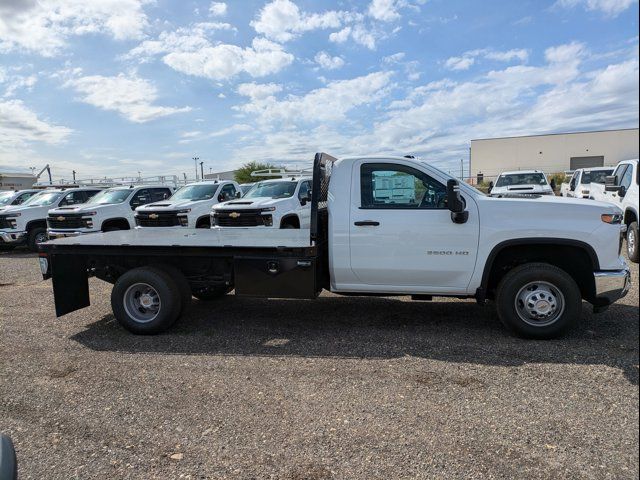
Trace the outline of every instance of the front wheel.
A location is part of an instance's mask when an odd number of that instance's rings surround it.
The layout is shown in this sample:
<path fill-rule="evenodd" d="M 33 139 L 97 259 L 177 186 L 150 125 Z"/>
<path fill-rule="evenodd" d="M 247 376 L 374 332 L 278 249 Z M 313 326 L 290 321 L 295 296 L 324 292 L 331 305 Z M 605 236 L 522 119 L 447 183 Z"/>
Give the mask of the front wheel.
<path fill-rule="evenodd" d="M 639 262 L 638 243 L 638 222 L 632 222 L 628 227 L 626 236 L 627 252 L 630 261 L 637 263 Z"/>
<path fill-rule="evenodd" d="M 40 243 L 46 242 L 48 239 L 46 228 L 42 227 L 36 227 L 31 229 L 28 235 L 28 247 L 31 251 L 36 252 L 38 251 L 38 247 Z"/>
<path fill-rule="evenodd" d="M 571 276 L 559 268 L 545 263 L 529 263 L 514 268 L 505 275 L 498 285 L 496 303 L 498 315 L 503 324 L 520 336 L 535 339 L 549 339 L 558 337 L 566 333 L 576 322 L 580 315 L 582 302 L 580 289 Z"/>
<path fill-rule="evenodd" d="M 162 270 L 151 267 L 142 267 L 126 272 L 116 281 L 111 296 L 112 309 L 116 318 L 121 325 L 132 333 L 141 334 L 155 334 L 165 331 L 176 321 L 181 312 L 182 304 L 179 287 L 169 274 Z"/>

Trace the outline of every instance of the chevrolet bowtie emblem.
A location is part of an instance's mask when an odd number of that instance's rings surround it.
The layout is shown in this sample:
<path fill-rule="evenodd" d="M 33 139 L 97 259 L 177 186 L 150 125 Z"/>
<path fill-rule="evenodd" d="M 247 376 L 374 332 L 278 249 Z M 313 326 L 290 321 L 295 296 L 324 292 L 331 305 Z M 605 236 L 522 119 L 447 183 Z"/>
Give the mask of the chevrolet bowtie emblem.
<path fill-rule="evenodd" d="M 229 214 L 229 217 L 234 219 L 238 218 L 241 214 L 237 212 L 233 212 Z"/>
<path fill-rule="evenodd" d="M 57 219 L 59 221 L 64 221 L 65 219 L 65 217 L 63 216 L 58 216 Z"/>
<path fill-rule="evenodd" d="M 154 220 L 158 218 L 158 214 L 153 213 L 152 212 L 149 216 L 150 219 L 154 219 Z"/>

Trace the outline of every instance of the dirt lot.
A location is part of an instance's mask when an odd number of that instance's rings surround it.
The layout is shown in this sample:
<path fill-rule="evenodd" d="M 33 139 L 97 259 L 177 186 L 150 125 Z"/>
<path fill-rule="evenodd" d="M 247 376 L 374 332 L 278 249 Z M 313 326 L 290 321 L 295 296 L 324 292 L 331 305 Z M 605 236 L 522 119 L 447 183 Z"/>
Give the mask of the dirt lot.
<path fill-rule="evenodd" d="M 134 336 L 121 329 L 110 313 L 108 284 L 91 281 L 92 307 L 55 319 L 50 282 L 41 281 L 36 258 L 29 253 L 0 253 L 0 430 L 11 435 L 16 443 L 22 478 L 42 479 L 99 478 L 361 479 L 430 478 L 638 478 L 638 268 L 634 265 L 634 289 L 620 304 L 595 317 L 585 303 L 582 325 L 564 340 L 540 342 L 515 339 L 503 329 L 491 308 L 465 301 L 411 302 L 407 299 L 346 298 L 325 294 L 316 302 L 240 299 L 233 296 L 211 303 L 194 302 L 187 317 L 169 334 L 153 337 Z"/>

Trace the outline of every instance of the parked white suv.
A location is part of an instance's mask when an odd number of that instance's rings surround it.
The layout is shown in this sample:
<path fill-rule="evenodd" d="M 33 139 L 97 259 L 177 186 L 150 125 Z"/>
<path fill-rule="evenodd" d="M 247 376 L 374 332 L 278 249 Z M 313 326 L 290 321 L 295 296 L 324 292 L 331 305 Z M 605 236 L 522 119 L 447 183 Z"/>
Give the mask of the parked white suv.
<path fill-rule="evenodd" d="M 68 207 L 84 203 L 100 191 L 100 188 L 75 188 L 63 189 L 53 188 L 40 191 L 20 205 L 6 208 L 0 212 L 0 241 L 5 247 L 12 248 L 19 245 L 27 244 L 32 251 L 37 251 L 38 245 L 47 240 L 47 214 L 50 209 L 60 207 Z"/>
<path fill-rule="evenodd" d="M 639 261 L 638 244 L 639 182 L 638 159 L 626 160 L 619 163 L 616 168 L 613 175 L 607 178 L 605 188 L 605 198 L 606 200 L 619 206 L 624 212 L 623 222 L 627 228 L 626 234 L 627 252 L 630 260 L 636 263 Z"/>
<path fill-rule="evenodd" d="M 49 238 L 55 238 L 79 235 L 104 231 L 127 230 L 135 226 L 134 214 L 137 207 L 169 197 L 173 191 L 167 186 L 159 186 L 143 185 L 141 186 L 126 186 L 109 188 L 97 194 L 86 203 L 79 206 L 63 206 L 49 210 L 47 219 L 48 233 Z"/>
<path fill-rule="evenodd" d="M 24 189 L 15 191 L 12 190 L 0 192 L 0 212 L 4 210 L 9 207 L 21 205 L 32 196 L 40 192 L 42 190 L 32 189 Z"/>
<path fill-rule="evenodd" d="M 237 182 L 228 180 L 203 181 L 185 185 L 166 200 L 145 205 L 136 209 L 135 218 L 137 227 L 172 227 L 211 228 L 210 215 L 211 207 L 217 203 L 241 196 L 241 189 Z"/>
<path fill-rule="evenodd" d="M 312 179 L 306 176 L 286 179 L 271 179 L 258 182 L 240 199 L 218 204 L 213 207 L 211 214 L 211 225 L 215 227 L 261 227 L 305 229 L 309 228 Z"/>
<path fill-rule="evenodd" d="M 563 196 L 576 198 L 593 199 L 591 192 L 593 184 L 599 184 L 604 185 L 606 177 L 611 175 L 613 173 L 614 167 L 597 167 L 593 168 L 582 168 L 575 171 L 569 183 L 569 187 L 567 191 L 563 192 Z"/>
<path fill-rule="evenodd" d="M 494 185 L 490 186 L 489 194 L 496 197 L 520 195 L 526 194 L 547 195 L 555 195 L 551 187 L 544 172 L 537 170 L 523 170 L 521 171 L 513 171 L 501 173 L 496 180 Z"/>

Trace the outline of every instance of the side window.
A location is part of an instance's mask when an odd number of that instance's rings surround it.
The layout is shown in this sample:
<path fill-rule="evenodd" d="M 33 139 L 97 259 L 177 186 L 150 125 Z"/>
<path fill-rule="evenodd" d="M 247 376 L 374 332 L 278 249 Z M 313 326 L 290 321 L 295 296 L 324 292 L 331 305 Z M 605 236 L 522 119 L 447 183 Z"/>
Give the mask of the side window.
<path fill-rule="evenodd" d="M 151 199 L 150 198 L 150 193 L 148 189 L 141 189 L 133 195 L 132 200 L 131 198 L 130 204 L 133 208 L 150 203 Z"/>
<path fill-rule="evenodd" d="M 86 197 L 85 192 L 81 191 L 72 191 L 65 195 L 59 204 L 59 206 L 66 206 L 80 204 L 86 202 Z"/>
<path fill-rule="evenodd" d="M 12 203 L 12 205 L 19 205 L 23 203 L 32 196 L 33 196 L 33 193 L 26 193 L 19 195 Z"/>
<path fill-rule="evenodd" d="M 151 190 L 151 202 L 154 202 L 161 201 L 167 198 L 171 195 L 170 190 L 166 188 L 157 188 Z"/>
<path fill-rule="evenodd" d="M 88 200 L 94 196 L 101 191 L 99 190 L 90 190 L 85 192 L 86 196 L 87 201 Z"/>
<path fill-rule="evenodd" d="M 309 181 L 305 181 L 301 183 L 300 189 L 298 195 L 298 197 L 301 201 L 303 198 L 308 198 L 311 186 L 310 182 Z"/>
<path fill-rule="evenodd" d="M 628 190 L 632 182 L 633 170 L 632 166 L 628 165 L 624 173 L 620 182 L 620 185 L 626 187 L 624 188 Z"/>
<path fill-rule="evenodd" d="M 236 189 L 234 185 L 232 184 L 225 184 L 221 189 L 220 196 L 223 200 L 227 200 L 235 198 L 236 193 Z"/>
<path fill-rule="evenodd" d="M 616 177 L 615 182 L 616 185 L 621 185 L 622 179 L 624 176 L 627 169 L 627 164 L 622 164 L 624 165 L 621 165 L 615 170 L 614 175 Z"/>
<path fill-rule="evenodd" d="M 361 208 L 388 209 L 398 208 L 407 209 L 446 209 L 446 187 L 426 174 L 414 168 L 395 164 L 363 164 L 361 168 Z"/>

